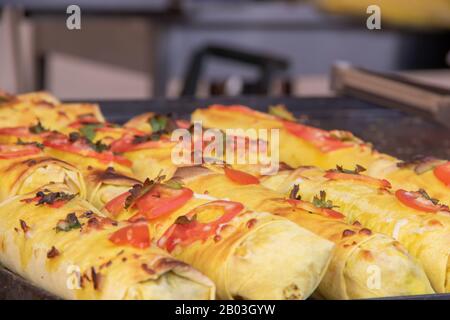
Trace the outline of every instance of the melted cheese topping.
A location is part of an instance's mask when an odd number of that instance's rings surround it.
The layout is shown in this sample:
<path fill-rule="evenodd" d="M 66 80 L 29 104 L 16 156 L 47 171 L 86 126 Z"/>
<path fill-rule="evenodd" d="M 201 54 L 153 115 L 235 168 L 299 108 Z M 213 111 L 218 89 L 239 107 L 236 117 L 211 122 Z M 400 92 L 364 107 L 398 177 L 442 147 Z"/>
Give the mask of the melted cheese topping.
<path fill-rule="evenodd" d="M 214 201 L 221 200 L 226 201 L 230 201 L 230 199 L 226 198 L 221 198 L 223 199 L 218 198 L 205 194 L 194 193 L 194 198 L 196 199 L 207 200 Z"/>
<path fill-rule="evenodd" d="M 392 237 L 396 240 L 398 240 L 400 231 L 402 227 L 408 224 L 408 219 L 399 219 L 401 220 L 397 221 L 395 225 L 392 233 Z"/>

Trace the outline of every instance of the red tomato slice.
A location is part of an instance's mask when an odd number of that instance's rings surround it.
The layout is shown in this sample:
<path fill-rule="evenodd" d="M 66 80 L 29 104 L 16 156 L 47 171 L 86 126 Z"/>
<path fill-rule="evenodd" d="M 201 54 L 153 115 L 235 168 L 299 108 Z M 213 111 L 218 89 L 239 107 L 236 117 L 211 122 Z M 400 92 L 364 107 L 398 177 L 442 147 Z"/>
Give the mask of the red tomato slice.
<path fill-rule="evenodd" d="M 31 145 L 0 145 L 0 159 L 8 159 L 20 157 L 28 156 L 40 153 L 42 151 L 37 146 L 33 145 L 29 144 Z"/>
<path fill-rule="evenodd" d="M 328 171 L 324 176 L 326 178 L 333 180 L 350 180 L 359 181 L 375 185 L 381 188 L 391 188 L 391 186 L 390 182 L 384 179 L 378 179 L 370 177 L 365 175 L 355 174 L 344 173 L 332 171 Z"/>
<path fill-rule="evenodd" d="M 443 210 L 448 210 L 448 207 L 438 204 L 434 204 L 431 200 L 427 199 L 421 194 L 418 192 L 410 192 L 400 189 L 395 192 L 395 194 L 398 200 L 403 204 L 411 208 L 421 211 L 434 213 Z"/>
<path fill-rule="evenodd" d="M 181 120 L 176 120 L 175 122 L 178 127 L 184 129 L 189 129 L 191 125 L 191 122 L 190 121 L 179 119 Z"/>
<path fill-rule="evenodd" d="M 163 186 L 164 185 L 157 185 L 148 192 L 137 199 L 134 203 L 132 207 L 137 209 L 138 211 L 137 215 L 131 218 L 132 220 L 144 216 L 148 219 L 155 219 L 171 213 L 181 207 L 193 197 L 193 191 L 187 188 L 175 189 Z"/>
<path fill-rule="evenodd" d="M 445 186 L 450 187 L 450 162 L 447 162 L 447 163 L 437 166 L 434 170 L 434 174 L 438 180 L 439 179 Z"/>
<path fill-rule="evenodd" d="M 142 249 L 146 248 L 150 246 L 150 236 L 147 224 L 146 222 L 141 222 L 137 223 L 133 223 L 118 230 L 112 234 L 108 239 L 115 244 L 120 245 L 129 245 L 134 247 Z"/>
<path fill-rule="evenodd" d="M 256 177 L 250 174 L 238 170 L 232 169 L 228 167 L 225 167 L 224 170 L 226 176 L 231 180 L 237 183 L 242 185 L 259 184 L 259 179 Z"/>
<path fill-rule="evenodd" d="M 56 136 L 52 136 L 47 139 L 43 142 L 44 146 L 66 152 L 78 154 L 83 156 L 95 158 L 105 163 L 114 162 L 130 167 L 132 165 L 131 161 L 121 156 L 115 154 L 110 150 L 105 151 L 101 152 L 97 152 L 88 145 L 84 139 L 80 139 L 74 142 L 69 141 L 68 137 L 61 135 Z"/>
<path fill-rule="evenodd" d="M 66 202 L 67 204 L 67 200 L 57 200 L 50 204 L 46 203 L 44 204 L 47 206 L 53 208 L 58 208 L 62 207 Z M 40 196 L 36 196 L 36 197 L 24 199 L 20 201 L 27 203 L 35 202 L 37 203 L 41 198 Z"/>
<path fill-rule="evenodd" d="M 54 202 L 53 203 L 48 205 L 49 207 L 54 208 L 59 208 L 63 206 L 63 205 L 67 202 L 63 200 L 59 200 Z"/>
<path fill-rule="evenodd" d="M 165 249 L 171 253 L 177 245 L 187 246 L 194 242 L 199 240 L 204 241 L 211 236 L 215 234 L 220 227 L 231 220 L 245 208 L 241 203 L 229 201 L 218 200 L 207 203 L 196 208 L 186 215 L 188 219 L 197 214 L 201 214 L 202 210 L 208 209 L 212 206 L 224 212 L 223 215 L 214 221 L 207 223 L 202 223 L 195 220 L 187 223 L 181 224 L 176 223 L 169 227 L 157 243 L 158 246 Z"/>
<path fill-rule="evenodd" d="M 342 219 L 346 217 L 341 213 L 331 209 L 323 208 L 318 208 L 316 207 L 311 203 L 300 200 L 292 199 L 288 199 L 287 202 L 296 207 L 298 207 L 304 210 L 322 215 L 322 216 L 337 219 Z"/>
<path fill-rule="evenodd" d="M 110 149 L 112 152 L 121 153 L 137 150 L 146 149 L 158 148 L 163 146 L 165 142 L 169 141 L 167 137 L 161 136 L 159 141 L 148 141 L 141 143 L 137 143 L 137 144 L 133 142 L 135 138 L 135 134 L 126 134 L 119 139 L 112 142 Z"/>
<path fill-rule="evenodd" d="M 131 193 L 127 191 L 119 195 L 111 200 L 107 203 L 105 204 L 105 208 L 111 215 L 116 216 L 125 208 L 125 204 L 126 200 L 130 194 Z"/>
<path fill-rule="evenodd" d="M 10 135 L 18 137 L 30 136 L 32 135 L 30 132 L 28 127 L 22 126 L 20 127 L 12 127 L 0 128 L 0 134 L 3 135 Z"/>
<path fill-rule="evenodd" d="M 344 148 L 352 147 L 352 144 L 343 142 L 337 138 L 332 136 L 328 131 L 300 124 L 295 122 L 283 120 L 283 124 L 286 130 L 292 134 L 312 144 L 318 148 L 323 152 L 329 152 Z"/>
<path fill-rule="evenodd" d="M 84 117 L 79 117 L 79 119 L 75 121 L 68 125 L 69 127 L 73 128 L 78 129 L 83 126 L 87 124 L 101 124 L 108 125 L 108 123 L 103 123 L 93 116 L 86 116 Z"/>

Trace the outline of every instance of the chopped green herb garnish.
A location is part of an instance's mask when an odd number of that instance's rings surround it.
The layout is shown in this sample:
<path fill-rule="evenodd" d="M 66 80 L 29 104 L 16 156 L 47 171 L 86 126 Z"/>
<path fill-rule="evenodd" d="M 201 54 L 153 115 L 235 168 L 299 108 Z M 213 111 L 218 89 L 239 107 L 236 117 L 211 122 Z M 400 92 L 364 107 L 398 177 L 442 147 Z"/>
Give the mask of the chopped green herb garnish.
<path fill-rule="evenodd" d="M 349 174 L 358 174 L 362 172 L 367 171 L 365 170 L 367 169 L 362 166 L 357 164 L 354 170 L 349 170 L 342 167 L 344 166 L 337 165 L 335 170 L 333 171 L 337 172 Z"/>
<path fill-rule="evenodd" d="M 176 178 L 172 178 L 164 183 L 164 186 L 166 186 L 172 189 L 178 189 L 176 190 L 182 189 L 184 184 L 182 180 Z"/>
<path fill-rule="evenodd" d="M 59 220 L 56 227 L 55 226 L 56 232 L 60 232 L 62 231 L 67 232 L 73 229 L 78 229 L 82 227 L 75 213 L 69 213 L 64 220 Z"/>
<path fill-rule="evenodd" d="M 320 197 L 314 196 L 312 203 L 315 207 L 320 208 L 331 209 L 339 206 L 334 206 L 331 200 L 326 200 L 326 192 L 322 190 L 322 192 L 321 190 L 319 196 Z"/>
<path fill-rule="evenodd" d="M 161 134 L 159 133 L 150 133 L 152 134 L 144 135 L 135 135 L 132 142 L 134 144 L 139 144 L 144 143 L 150 141 L 159 141 L 160 139 Z"/>
<path fill-rule="evenodd" d="M 92 149 L 97 152 L 100 153 L 109 149 L 111 147 L 101 142 L 103 141 L 100 140 L 94 143 L 89 141 L 89 144 Z"/>
<path fill-rule="evenodd" d="M 97 129 L 103 126 L 103 124 L 88 124 L 86 125 L 85 125 L 79 129 L 80 133 L 87 139 L 90 141 L 93 141 L 95 137 L 96 133 L 96 129 Z"/>
<path fill-rule="evenodd" d="M 280 105 L 270 106 L 269 107 L 269 114 L 273 115 L 282 119 L 290 121 L 297 121 L 297 120 L 291 112 L 283 105 L 279 104 Z"/>
<path fill-rule="evenodd" d="M 59 201 L 69 201 L 75 197 L 77 195 L 73 194 L 69 194 L 64 192 L 51 192 L 47 191 L 43 190 L 45 191 L 40 191 L 36 193 L 36 197 L 39 197 L 38 201 L 36 205 L 41 205 L 46 204 L 51 205 Z"/>
<path fill-rule="evenodd" d="M 419 189 L 418 192 L 419 193 L 426 199 L 430 201 L 435 205 L 439 205 L 439 200 L 434 198 L 431 198 L 428 194 L 424 189 Z"/>
<path fill-rule="evenodd" d="M 16 143 L 18 145 L 33 145 L 39 148 L 40 149 L 44 149 L 44 145 L 42 143 L 36 142 L 28 142 L 22 141 L 19 137 Z"/>
<path fill-rule="evenodd" d="M 129 191 L 130 195 L 126 198 L 125 205 L 125 209 L 127 209 L 131 207 L 137 199 L 151 190 L 155 185 L 159 183 L 165 179 L 165 176 L 159 174 L 154 180 L 150 180 L 149 178 L 146 179 L 143 184 L 135 184 Z"/>
<path fill-rule="evenodd" d="M 38 134 L 49 131 L 49 130 L 44 127 L 43 126 L 39 119 L 38 122 L 36 125 L 32 126 L 29 127 L 29 132 L 34 134 Z"/>
<path fill-rule="evenodd" d="M 168 118 L 165 116 L 159 115 L 153 116 L 155 117 L 150 118 L 150 124 L 154 133 L 163 132 L 165 131 L 168 121 Z"/>

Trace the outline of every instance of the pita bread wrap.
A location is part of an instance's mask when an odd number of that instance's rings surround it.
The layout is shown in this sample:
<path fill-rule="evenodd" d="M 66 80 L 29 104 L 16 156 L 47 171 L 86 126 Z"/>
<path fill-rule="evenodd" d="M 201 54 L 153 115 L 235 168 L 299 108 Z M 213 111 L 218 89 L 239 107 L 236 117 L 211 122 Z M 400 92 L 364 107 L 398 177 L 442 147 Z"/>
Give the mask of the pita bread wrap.
<path fill-rule="evenodd" d="M 450 271 L 449 261 L 450 251 L 448 244 L 450 240 L 450 218 L 448 207 L 435 203 L 422 193 L 402 190 L 390 191 L 385 181 L 376 179 L 360 174 L 342 173 L 333 171 L 325 172 L 315 168 L 300 168 L 295 170 L 281 172 L 277 175 L 263 179 L 263 184 L 268 187 L 281 192 L 290 192 L 294 185 L 298 185 L 298 193 L 304 200 L 311 201 L 316 197 L 320 197 L 320 193 L 324 194 L 327 200 L 332 201 L 346 217 L 346 221 L 352 223 L 356 221 L 373 230 L 390 236 L 397 240 L 419 261 L 426 273 L 435 291 L 441 293 L 450 291 L 449 283 Z"/>
<path fill-rule="evenodd" d="M 213 172 L 201 167 L 178 169 L 176 175 L 184 177 L 183 181 L 198 194 L 206 194 L 221 198 L 225 197 L 235 201 L 240 201 L 253 210 L 266 211 L 286 218 L 303 228 L 331 241 L 336 245 L 335 253 L 328 269 L 316 292 L 317 296 L 329 299 L 353 299 L 433 293 L 434 292 L 425 273 L 415 258 L 411 257 L 399 242 L 388 236 L 373 232 L 357 222 L 353 225 L 345 223 L 343 215 L 331 208 L 324 208 L 305 201 L 294 199 L 288 199 L 281 194 L 267 189 L 259 184 L 242 184 L 232 180 L 226 175 L 217 170 Z"/>
<path fill-rule="evenodd" d="M 140 238 L 140 242 L 120 243 L 120 235 L 131 230 L 131 239 L 136 239 L 139 230 L 147 230 L 145 226 L 118 223 L 105 217 L 89 203 L 76 196 L 63 186 L 53 185 L 38 192 L 9 198 L 0 204 L 0 261 L 3 265 L 39 286 L 58 296 L 69 299 L 214 299 L 214 284 L 206 277 L 188 265 L 172 257 L 152 244 L 147 233 L 147 239 Z"/>
<path fill-rule="evenodd" d="M 269 213 L 246 210 L 241 203 L 224 199 L 212 200 L 208 197 L 194 195 L 190 189 L 183 187 L 172 180 L 163 183 L 148 180 L 141 186 L 135 186 L 129 191 L 110 200 L 104 207 L 104 212 L 120 220 L 139 221 L 148 221 L 151 234 L 156 237 L 158 246 L 166 250 L 175 257 L 197 268 L 215 282 L 218 296 L 222 299 L 305 299 L 315 290 L 325 272 L 332 255 L 334 246 L 331 242 L 319 237 L 284 218 Z"/>

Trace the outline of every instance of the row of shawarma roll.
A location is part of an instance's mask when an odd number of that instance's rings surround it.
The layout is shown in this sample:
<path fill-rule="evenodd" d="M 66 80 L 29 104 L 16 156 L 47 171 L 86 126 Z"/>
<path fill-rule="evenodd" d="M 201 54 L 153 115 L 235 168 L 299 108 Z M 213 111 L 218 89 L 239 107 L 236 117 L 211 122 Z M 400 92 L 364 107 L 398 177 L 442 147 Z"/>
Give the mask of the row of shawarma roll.
<path fill-rule="evenodd" d="M 327 172 L 309 168 L 289 169 L 285 167 L 277 175 L 257 176 L 257 166 L 235 166 L 222 165 L 180 168 L 172 162 L 170 134 L 175 128 L 189 128 L 189 123 L 151 114 L 142 115 L 121 126 L 105 122 L 97 106 L 84 104 L 82 113 L 76 114 L 49 95 L 30 94 L 23 97 L 5 97 L 0 110 L 0 116 L 13 117 L 22 107 L 32 111 L 10 126 L 3 122 L 0 131 L 0 168 L 2 176 L 0 214 L 0 260 L 4 265 L 40 286 L 64 298 L 99 299 L 205 299 L 217 297 L 224 299 L 304 299 L 312 295 L 333 299 L 346 299 L 446 292 L 448 249 L 445 245 L 448 238 L 444 206 L 433 214 L 420 214 L 407 207 L 385 183 L 378 185 L 358 172 L 335 172 L 359 177 L 352 179 L 326 178 Z M 345 196 L 344 186 L 351 190 L 353 198 Z M 53 120 L 62 113 L 67 122 Z M 214 127 L 227 128 L 226 121 Z M 422 231 L 410 236 L 412 229 Z"/>

